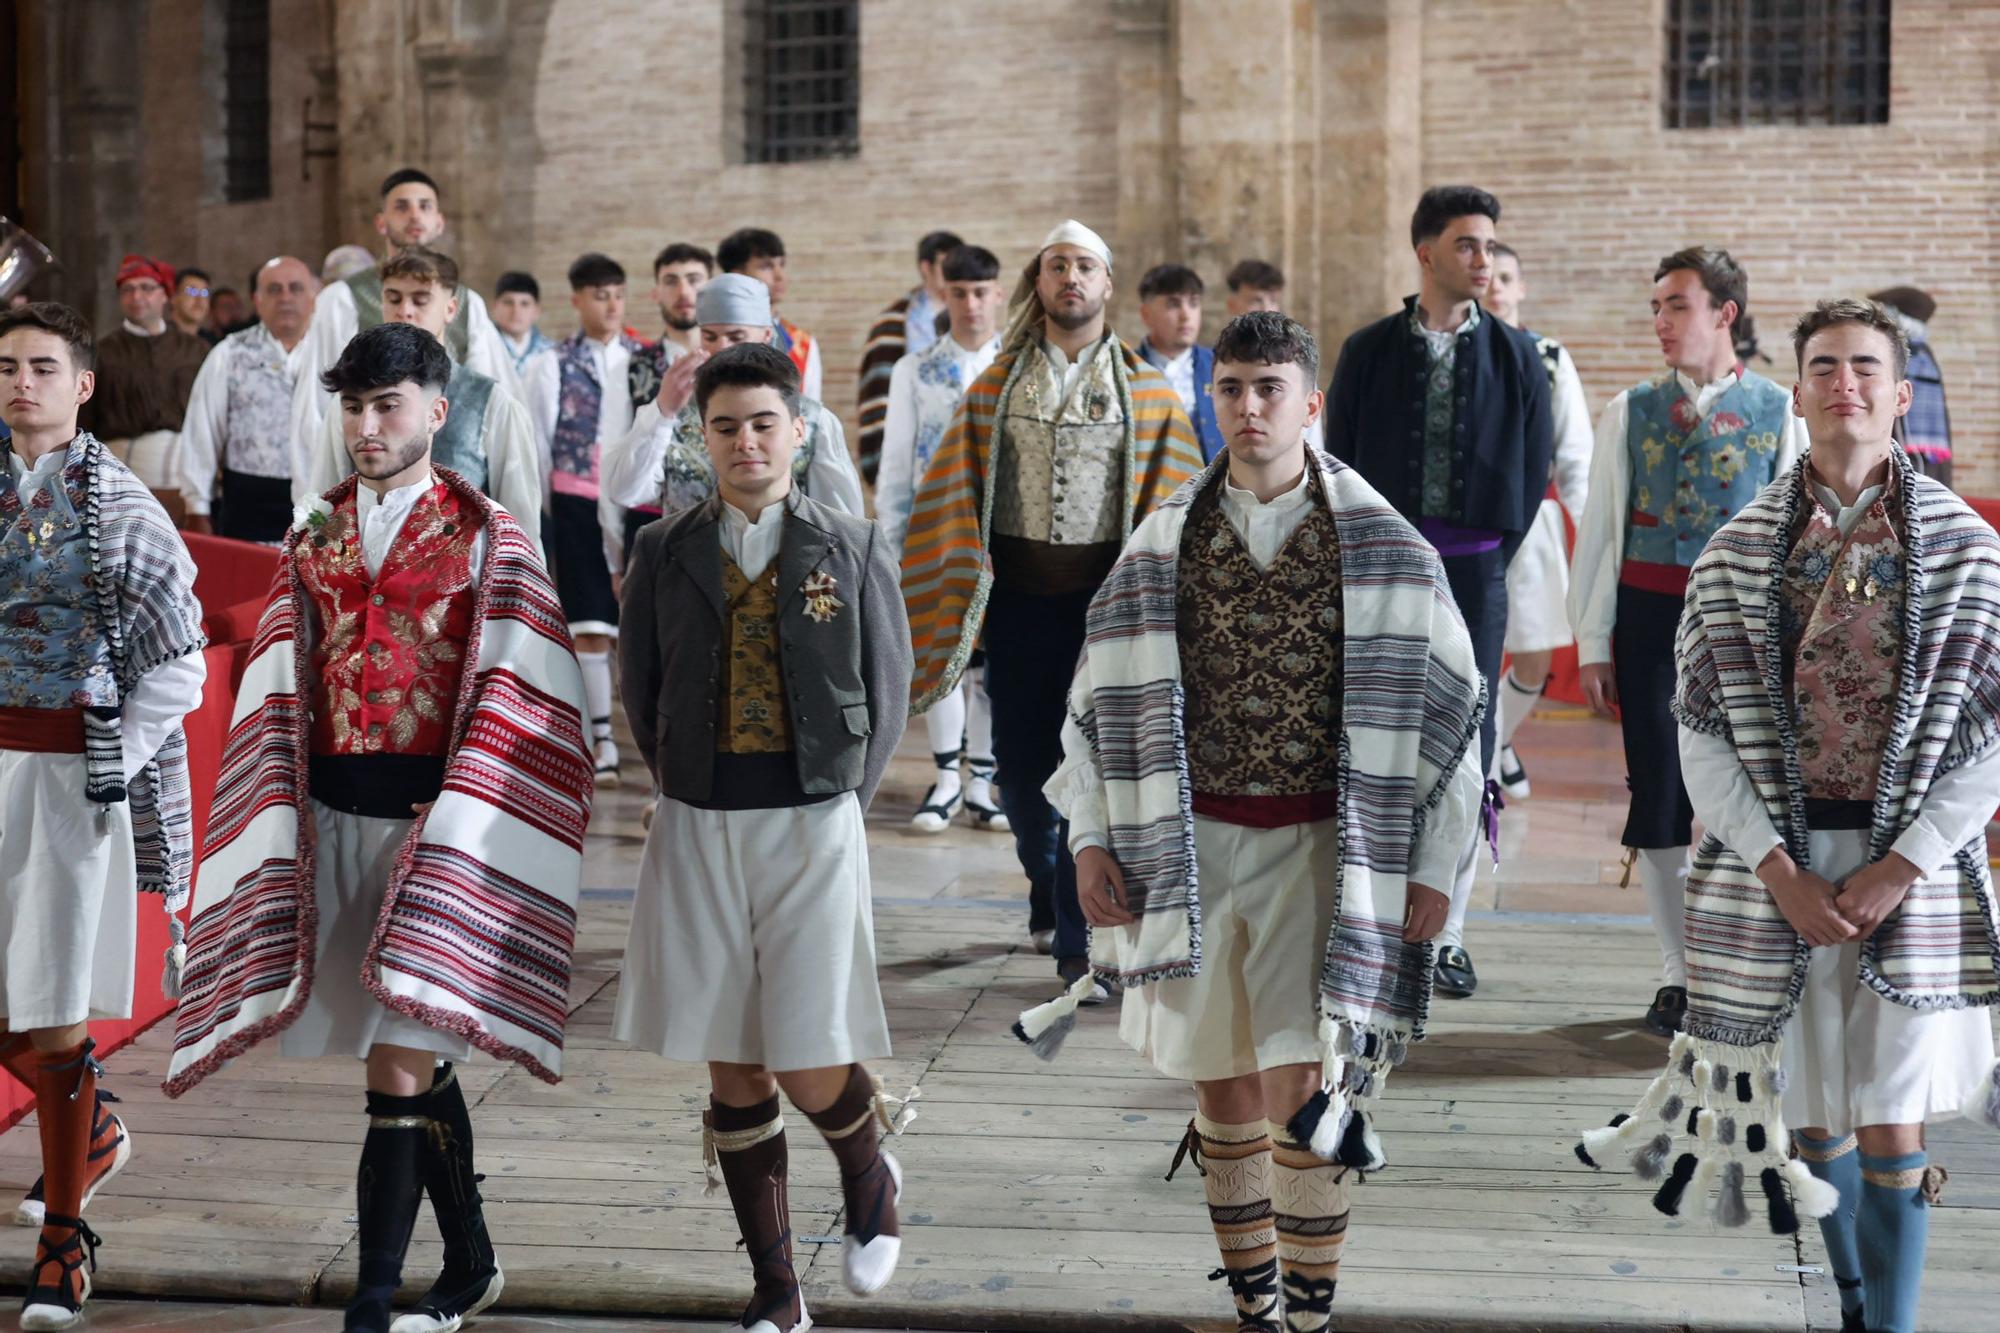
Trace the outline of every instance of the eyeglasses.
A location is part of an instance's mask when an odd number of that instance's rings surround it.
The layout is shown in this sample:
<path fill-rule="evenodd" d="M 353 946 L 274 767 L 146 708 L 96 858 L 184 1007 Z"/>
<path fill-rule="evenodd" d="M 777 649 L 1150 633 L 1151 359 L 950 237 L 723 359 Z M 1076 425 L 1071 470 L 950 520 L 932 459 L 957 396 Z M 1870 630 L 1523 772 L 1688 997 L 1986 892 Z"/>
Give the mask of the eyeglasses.
<path fill-rule="evenodd" d="M 208 287 L 186 286 L 180 289 L 180 294 L 185 296 L 207 298 L 212 294 Z"/>

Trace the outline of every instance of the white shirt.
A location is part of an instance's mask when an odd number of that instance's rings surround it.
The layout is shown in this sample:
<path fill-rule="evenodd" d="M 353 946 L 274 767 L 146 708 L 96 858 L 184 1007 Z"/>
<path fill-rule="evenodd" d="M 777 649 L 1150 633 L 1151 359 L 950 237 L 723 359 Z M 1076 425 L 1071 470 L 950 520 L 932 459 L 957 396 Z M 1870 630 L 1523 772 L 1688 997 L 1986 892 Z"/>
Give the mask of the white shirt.
<path fill-rule="evenodd" d="M 545 477 L 528 414 L 516 399 L 496 388 L 488 395 L 482 437 L 488 468 L 486 494 L 518 522 L 531 542 L 539 548 L 539 524 L 544 501 L 543 481 Z M 330 412 L 320 427 L 319 446 L 300 462 L 293 475 L 292 491 L 295 504 L 327 492 L 354 471 L 346 449 L 340 411 Z M 367 493 L 365 484 L 358 492 Z"/>
<path fill-rule="evenodd" d="M 189 514 L 209 515 L 217 479 L 226 459 L 235 471 L 263 477 L 289 477 L 294 460 L 288 431 L 298 363 L 297 346 L 289 354 L 266 327 L 259 325 L 221 340 L 206 356 L 193 384 L 181 432 L 181 495 Z M 253 398 L 259 414 L 270 413 L 270 423 L 231 421 L 231 381 L 252 357 L 279 359 L 284 363 L 285 396 L 281 404 Z"/>
<path fill-rule="evenodd" d="M 120 725 L 124 779 L 128 784 L 150 762 L 184 717 L 200 705 L 206 675 L 205 657 L 201 652 L 193 652 L 159 665 L 143 674 L 120 698 Z M 25 504 L 50 483 L 58 484 L 69 449 L 59 448 L 46 453 L 29 468 L 18 451 L 8 451 L 7 458 L 20 500 Z"/>
<path fill-rule="evenodd" d="M 925 352 L 907 354 L 894 365 L 887 397 L 876 491 L 876 515 L 893 550 L 900 551 L 907 529 L 916 486 L 921 479 L 916 456 L 920 437 L 927 438 L 939 423 L 926 412 L 927 403 L 933 413 L 943 408 L 943 386 L 930 386 L 938 391 L 929 393 L 919 377 L 920 362 L 926 356 L 948 355 L 955 361 L 960 389 L 953 399 L 953 411 L 964 392 L 995 360 L 1001 344 L 997 333 L 982 346 L 969 351 L 949 333 Z M 942 426 L 948 430 L 951 421 L 947 415 Z"/>
<path fill-rule="evenodd" d="M 792 491 L 779 501 L 766 505 L 754 522 L 732 504 L 725 501 L 722 506 L 722 522 L 718 525 L 722 548 L 746 579 L 753 582 L 761 577 L 780 551 L 785 518 L 793 503 Z"/>
<path fill-rule="evenodd" d="M 1197 405 L 1194 378 L 1194 347 L 1191 345 L 1180 354 L 1168 360 L 1157 368 L 1180 398 L 1187 413 L 1192 421 Z"/>
<path fill-rule="evenodd" d="M 123 319 L 121 322 L 123 330 L 135 336 L 148 338 L 162 335 L 166 330 L 166 324 L 158 330 L 149 330 L 135 323 L 129 319 Z"/>
<path fill-rule="evenodd" d="M 371 580 L 378 577 L 383 564 L 419 500 L 439 483 L 435 471 L 424 474 L 416 480 L 380 495 L 366 483 L 358 484 L 355 494 L 356 515 L 360 533 L 364 566 Z M 471 552 L 472 586 L 477 588 L 485 553 L 486 534 L 483 529 L 474 536 Z"/>
<path fill-rule="evenodd" d="M 1629 389 L 1613 398 L 1599 418 L 1588 480 L 1588 500 L 1578 527 L 1568 598 L 1569 619 L 1577 642 L 1579 665 L 1609 662 L 1617 594 L 1631 503 L 1631 465 L 1627 442 Z M 1804 421 L 1794 414 L 1787 417 L 1774 466 L 1775 475 L 1786 473 L 1810 445 Z M 1673 372 L 1700 415 L 1705 415 L 1719 398 L 1738 381 L 1734 372 L 1706 385 L 1696 385 L 1683 371 Z"/>
<path fill-rule="evenodd" d="M 635 416 L 628 385 L 631 354 L 621 337 L 615 336 L 605 343 L 586 338 L 586 347 L 601 394 L 596 436 L 601 455 L 603 448 L 621 441 L 630 430 Z M 537 352 L 528 362 L 523 374 L 523 391 L 540 455 L 545 493 L 552 464 L 553 440 L 560 412 L 562 342 Z"/>
<path fill-rule="evenodd" d="M 318 439 L 320 422 L 335 412 L 335 397 L 320 386 L 320 375 L 331 366 L 359 330 L 359 317 L 350 286 L 344 281 L 328 284 L 316 297 L 311 325 L 295 352 L 298 376 L 294 391 L 292 429 L 295 450 L 302 447 L 299 442 Z M 462 287 L 466 307 L 468 348 L 465 365 L 495 380 L 505 394 L 518 398 L 523 390 L 513 359 L 481 296 L 467 287 Z"/>
<path fill-rule="evenodd" d="M 1559 348 L 1551 396 L 1551 412 L 1554 449 L 1553 479 L 1560 502 L 1573 521 L 1580 524 L 1586 509 L 1594 449 L 1594 439 L 1587 401 L 1575 364 L 1566 348 Z"/>
<path fill-rule="evenodd" d="M 1222 510 L 1260 571 L 1267 569 L 1291 535 L 1310 513 L 1312 500 L 1306 473 L 1302 471 L 1296 483 L 1286 491 L 1268 501 L 1260 501 L 1254 492 L 1236 487 L 1225 469 L 1223 481 Z"/>
<path fill-rule="evenodd" d="M 1064 351 L 1044 337 L 1041 342 L 1048 368 L 1059 387 L 1056 402 L 1065 404 L 1097 354 L 1108 343 L 1108 334 L 1088 346 L 1077 360 L 1072 362 Z"/>
<path fill-rule="evenodd" d="M 923 352 L 939 339 L 936 320 L 941 310 L 932 299 L 927 288 L 920 286 L 909 296 L 909 305 L 905 315 L 905 355 Z"/>

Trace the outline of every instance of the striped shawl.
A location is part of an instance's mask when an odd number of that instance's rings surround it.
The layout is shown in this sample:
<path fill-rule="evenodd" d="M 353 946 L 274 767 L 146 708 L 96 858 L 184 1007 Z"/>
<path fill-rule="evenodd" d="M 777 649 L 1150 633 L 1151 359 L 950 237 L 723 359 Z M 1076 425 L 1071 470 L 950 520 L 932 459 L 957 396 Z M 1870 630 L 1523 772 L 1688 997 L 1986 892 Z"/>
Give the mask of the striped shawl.
<path fill-rule="evenodd" d="M 1645 1178 L 1659 1178 L 1677 1147 L 1686 1149 L 1663 1192 L 1675 1207 L 1697 1171 L 1720 1164 L 1723 1196 L 1718 1218 L 1747 1217 L 1740 1195 L 1746 1170 L 1761 1172 L 1775 1230 L 1797 1227 L 1795 1210 L 1777 1206 L 1787 1138 L 1780 1117 L 1779 1035 L 1798 1005 L 1811 953 L 1748 865 L 1710 833 L 1697 849 L 1686 895 L 1689 990 L 1687 1019 L 1669 1062 L 1629 1121 L 1585 1135 L 1583 1156 L 1637 1145 L 1634 1167 Z M 1881 858 L 1916 816 L 1935 777 L 1983 756 L 2000 740 L 2000 537 L 1962 501 L 1935 481 L 1919 476 L 1899 449 L 1892 458 L 1903 521 L 1908 596 L 1897 677 L 1898 706 L 1884 750 L 1871 827 L 1870 859 Z M 1779 623 L 1785 566 L 1799 523 L 1808 460 L 1801 460 L 1716 533 L 1693 568 L 1679 630 L 1675 715 L 1682 727 L 1730 740 L 1795 862 L 1809 867 L 1808 833 Z M 1887 1000 L 1919 1010 L 1991 1005 L 2000 999 L 2000 945 L 1982 835 L 1968 842 L 1941 871 L 1927 874 L 1860 949 L 1860 979 Z M 1703 1132 L 1724 1116 L 1757 1128 L 1755 1152 Z M 1808 1182 L 1792 1182 L 1801 1209 L 1814 1216 L 1823 1200 Z"/>
<path fill-rule="evenodd" d="M 891 378 L 895 364 L 907 351 L 906 322 L 914 291 L 895 301 L 880 313 L 868 330 L 858 376 L 859 468 L 870 487 L 876 483 L 885 428 Z"/>
<path fill-rule="evenodd" d="M 487 544 L 441 795 L 414 823 L 395 865 L 361 973 L 367 991 L 390 1009 L 450 1032 L 553 1083 L 558 1078 L 592 769 L 582 724 L 582 684 L 565 620 L 536 548 L 516 522 L 452 472 L 437 470 L 464 504 L 483 515 Z M 317 940 L 316 844 L 307 815 L 310 696 L 300 689 L 308 674 L 307 601 L 294 553 L 303 529 L 294 529 L 238 695 L 197 882 L 187 967 L 166 1091 L 177 1097 L 252 1045 L 288 1027 L 303 1009 L 313 983 Z M 356 484 L 352 477 L 326 496 L 338 505 Z"/>
<path fill-rule="evenodd" d="M 922 713 L 954 689 L 978 639 L 992 580 L 989 552 L 993 512 L 992 463 L 1006 443 L 1004 406 L 1025 363 L 1024 343 L 1015 342 L 972 384 L 916 490 L 903 555 L 903 585 L 917 660 L 912 686 L 913 712 Z M 1123 459 L 1128 503 L 1122 516 L 1124 534 L 1202 469 L 1200 449 L 1177 394 L 1157 372 L 1111 334 L 1114 368 L 1126 425 Z"/>
<path fill-rule="evenodd" d="M 1316 450 L 1311 456 L 1338 534 L 1342 577 L 1344 695 L 1339 742 L 1339 902 L 1316 995 L 1326 1047 L 1324 1076 L 1339 1119 L 1365 1129 L 1368 1109 L 1409 1042 L 1421 1039 L 1429 1005 L 1434 945 L 1401 939 L 1412 846 L 1426 837 L 1468 841 L 1481 782 L 1476 741 L 1486 698 L 1470 642 L 1434 550 L 1356 471 Z M 1180 545 L 1191 504 L 1204 488 L 1222 485 L 1226 453 L 1140 525 L 1093 601 L 1063 734 L 1064 760 L 1045 789 L 1075 830 L 1100 833 L 1120 865 L 1136 924 L 1092 932 L 1096 973 L 1127 986 L 1194 976 L 1201 971 L 1200 914 L 1176 617 Z"/>

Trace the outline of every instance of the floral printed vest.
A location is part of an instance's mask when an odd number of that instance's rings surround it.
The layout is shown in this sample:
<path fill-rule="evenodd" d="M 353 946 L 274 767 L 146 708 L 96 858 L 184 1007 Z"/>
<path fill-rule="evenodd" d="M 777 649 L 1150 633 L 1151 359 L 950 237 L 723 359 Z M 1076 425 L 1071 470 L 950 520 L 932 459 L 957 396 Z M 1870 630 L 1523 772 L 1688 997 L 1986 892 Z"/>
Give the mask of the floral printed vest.
<path fill-rule="evenodd" d="M 266 478 L 290 478 L 291 405 L 295 383 L 283 345 L 261 324 L 229 336 L 235 354 L 227 384 L 227 436 L 223 443 L 223 465 L 231 471 Z"/>
<path fill-rule="evenodd" d="M 1191 785 L 1200 811 L 1203 797 L 1300 797 L 1334 792 L 1337 788 L 1343 629 L 1340 553 L 1334 522 L 1314 482 L 1310 509 L 1267 569 L 1260 571 L 1223 510 L 1219 483 L 1196 501 L 1183 533 L 1178 572 L 1177 636 L 1186 695 L 1185 729 Z"/>
<path fill-rule="evenodd" d="M 789 752 L 794 748 L 782 675 L 777 630 L 777 560 L 759 578 L 750 581 L 725 552 L 723 559 L 723 589 L 728 611 L 722 685 L 718 705 L 723 714 L 716 732 L 718 751 L 734 754 Z"/>
<path fill-rule="evenodd" d="M 373 581 L 366 574 L 354 495 L 341 502 L 323 526 L 297 547 L 300 578 L 317 615 L 319 632 L 311 653 L 313 701 L 312 752 L 324 755 L 446 755 L 452 716 L 466 664 L 463 651 L 471 632 L 477 600 L 472 584 L 471 553 L 480 522 L 441 481 L 417 502 Z"/>
<path fill-rule="evenodd" d="M 1789 394 L 1770 380 L 1743 370 L 1738 381 L 1715 402 L 1706 417 L 1698 416 L 1678 377 L 1672 374 L 1629 391 L 1627 441 L 1631 464 L 1631 504 L 1623 559 L 1682 568 L 1692 566 L 1714 532 L 1744 507 L 1775 475 L 1779 445 L 1791 410 Z"/>
<path fill-rule="evenodd" d="M 558 344 L 556 353 L 560 372 L 558 410 L 552 445 L 553 471 L 575 480 L 554 485 L 561 492 L 595 497 L 599 482 L 599 453 L 597 437 L 603 389 L 597 381 L 595 363 L 589 352 L 585 335 L 580 331 Z M 624 390 L 635 410 L 658 395 L 665 358 L 661 348 L 621 333 L 620 340 L 630 355 Z"/>
<path fill-rule="evenodd" d="M 96 595 L 90 590 L 90 553 L 81 513 L 86 482 L 80 437 L 72 444 L 58 477 L 50 479 L 24 503 L 7 461 L 7 447 L 0 446 L 0 558 L 0 706 L 49 709 L 116 705 L 119 701 L 109 642 L 98 619 Z"/>
<path fill-rule="evenodd" d="M 1890 515 L 1897 501 L 1891 487 L 1873 502 L 1846 538 L 1809 487 L 1810 512 L 1785 566 L 1781 628 L 1784 658 L 1791 676 L 1793 716 L 1801 778 L 1808 798 L 1869 802 L 1875 798 L 1884 750 L 1897 706 L 1897 684 L 1907 598 L 1905 548 Z"/>

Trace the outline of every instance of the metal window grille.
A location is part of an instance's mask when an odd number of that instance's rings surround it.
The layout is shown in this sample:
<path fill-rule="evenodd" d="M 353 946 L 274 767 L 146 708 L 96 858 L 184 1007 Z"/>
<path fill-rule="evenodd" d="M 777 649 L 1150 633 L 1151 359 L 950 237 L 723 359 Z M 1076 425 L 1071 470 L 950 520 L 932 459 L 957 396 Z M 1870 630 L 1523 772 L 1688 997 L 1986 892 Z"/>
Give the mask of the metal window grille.
<path fill-rule="evenodd" d="M 223 9 L 224 35 L 224 78 L 223 103 L 225 140 L 224 199 L 229 202 L 260 200 L 271 197 L 270 0 L 227 0 Z"/>
<path fill-rule="evenodd" d="M 746 162 L 781 163 L 857 155 L 859 148 L 859 7 L 855 0 L 745 0 Z"/>
<path fill-rule="evenodd" d="M 1768 125 L 1848 125 L 1886 123 L 1889 118 L 1891 0 L 1668 0 L 1663 67 L 1662 120 L 1667 129 L 1687 129 Z"/>

